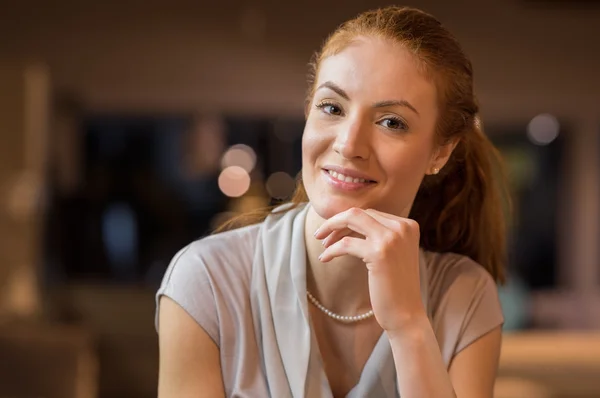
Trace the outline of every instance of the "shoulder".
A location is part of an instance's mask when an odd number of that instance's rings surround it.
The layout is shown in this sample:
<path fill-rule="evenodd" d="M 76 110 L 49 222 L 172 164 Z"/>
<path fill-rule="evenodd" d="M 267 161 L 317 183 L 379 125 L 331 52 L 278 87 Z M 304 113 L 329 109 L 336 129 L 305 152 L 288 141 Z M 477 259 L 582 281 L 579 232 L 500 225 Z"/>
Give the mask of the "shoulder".
<path fill-rule="evenodd" d="M 193 242 L 179 251 L 173 258 L 165 273 L 161 285 L 156 294 L 156 325 L 158 329 L 158 318 L 159 300 L 161 296 L 168 296 L 180 306 L 203 327 L 215 342 L 219 345 L 219 315 L 224 316 L 228 308 L 233 306 L 236 310 L 245 301 L 245 297 L 248 293 L 251 276 L 252 263 L 258 230 L 261 225 L 254 225 L 209 236 Z"/>
<path fill-rule="evenodd" d="M 209 278 L 212 284 L 216 282 L 229 283 L 249 282 L 252 270 L 252 265 L 260 237 L 261 232 L 269 234 L 269 239 L 280 238 L 285 238 L 285 226 L 292 224 L 304 206 L 292 206 L 288 204 L 275 209 L 263 222 L 211 235 L 193 242 L 178 252 L 174 257 L 163 279 L 163 285 L 168 284 L 175 275 L 184 280 L 188 277 L 194 278 L 203 273 Z"/>
<path fill-rule="evenodd" d="M 452 290 L 460 290 L 464 292 L 469 292 L 478 291 L 482 289 L 491 289 L 496 291 L 496 285 L 492 277 L 485 268 L 467 256 L 453 253 L 446 253 L 424 252 L 428 279 L 428 283 L 431 299 L 441 298 L 440 297 Z"/>
<path fill-rule="evenodd" d="M 247 266 L 251 264 L 256 244 L 256 238 L 260 225 L 258 224 L 216 234 L 205 237 L 191 243 L 178 252 L 174 257 L 170 266 L 170 272 L 180 271 L 193 273 L 198 272 L 202 269 L 212 274 L 222 272 L 239 272 Z"/>
<path fill-rule="evenodd" d="M 252 254 L 247 252 L 253 252 L 256 242 L 256 240 L 261 224 L 255 224 L 215 234 L 205 237 L 194 242 L 188 246 L 192 253 L 196 253 L 204 257 L 217 256 L 232 257 L 238 257 L 243 254 Z"/>
<path fill-rule="evenodd" d="M 502 325 L 504 320 L 496 283 L 488 271 L 479 264 L 466 256 L 450 253 L 439 253 L 425 252 L 428 286 L 429 308 L 431 314 L 433 326 L 447 364 L 454 355 L 490 331 Z"/>

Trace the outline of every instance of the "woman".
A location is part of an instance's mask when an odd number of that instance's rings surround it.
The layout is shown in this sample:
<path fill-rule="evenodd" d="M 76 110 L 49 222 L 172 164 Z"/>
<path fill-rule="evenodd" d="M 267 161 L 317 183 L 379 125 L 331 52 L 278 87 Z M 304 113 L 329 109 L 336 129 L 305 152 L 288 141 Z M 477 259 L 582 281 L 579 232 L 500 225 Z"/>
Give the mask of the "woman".
<path fill-rule="evenodd" d="M 158 293 L 160 350 L 159 397 L 397 397 L 491 397 L 500 349 L 502 318 L 495 282 L 503 279 L 504 219 L 501 197 L 502 180 L 493 177 L 497 152 L 483 134 L 478 121 L 478 107 L 474 98 L 471 64 L 452 35 L 433 17 L 415 9 L 391 7 L 362 14 L 338 28 L 315 58 L 306 108 L 302 176 L 293 203 L 255 217 L 248 216 L 234 229 L 194 242 L 175 256 Z"/>

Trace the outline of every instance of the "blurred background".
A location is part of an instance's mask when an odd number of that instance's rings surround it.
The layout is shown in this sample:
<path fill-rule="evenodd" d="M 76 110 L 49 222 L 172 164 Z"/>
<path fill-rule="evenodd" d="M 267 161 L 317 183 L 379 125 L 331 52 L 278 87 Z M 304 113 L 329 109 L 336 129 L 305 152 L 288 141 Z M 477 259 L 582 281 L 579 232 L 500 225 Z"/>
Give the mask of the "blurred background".
<path fill-rule="evenodd" d="M 0 0 L 0 398 L 144 398 L 156 396 L 158 361 L 157 337 L 154 328 L 154 294 L 170 260 L 178 249 L 210 232 L 213 227 L 234 214 L 283 200 L 290 194 L 301 166 L 300 143 L 304 123 L 303 108 L 306 66 L 312 54 L 338 24 L 364 10 L 392 3 L 368 0 L 281 2 L 254 0 L 190 1 L 124 0 L 119 3 L 59 0 L 51 2 Z M 509 281 L 500 291 L 507 322 L 496 397 L 599 397 L 600 389 L 600 1 L 556 0 L 425 0 L 404 2 L 432 13 L 454 32 L 472 58 L 485 129 L 507 159 L 517 217 L 511 227 Z"/>

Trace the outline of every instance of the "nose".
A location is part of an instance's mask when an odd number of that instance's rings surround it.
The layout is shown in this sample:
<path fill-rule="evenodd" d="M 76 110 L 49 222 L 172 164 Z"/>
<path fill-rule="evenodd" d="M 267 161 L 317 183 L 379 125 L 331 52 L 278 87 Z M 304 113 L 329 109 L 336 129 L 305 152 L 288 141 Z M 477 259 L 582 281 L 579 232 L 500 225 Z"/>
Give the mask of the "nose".
<path fill-rule="evenodd" d="M 349 122 L 339 125 L 340 130 L 337 134 L 333 146 L 333 150 L 344 158 L 350 160 L 366 160 L 370 157 L 369 132 L 365 125 L 365 123 L 360 120 L 347 120 Z"/>

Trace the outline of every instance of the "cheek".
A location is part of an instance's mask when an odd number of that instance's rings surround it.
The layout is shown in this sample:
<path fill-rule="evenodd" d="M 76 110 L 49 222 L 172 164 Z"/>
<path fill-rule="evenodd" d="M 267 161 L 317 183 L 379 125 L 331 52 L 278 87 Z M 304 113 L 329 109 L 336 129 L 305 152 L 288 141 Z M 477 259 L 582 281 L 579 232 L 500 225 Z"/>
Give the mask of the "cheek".
<path fill-rule="evenodd" d="M 430 154 L 427 149 L 418 150 L 414 147 L 403 151 L 400 155 L 397 151 L 393 154 L 391 150 L 388 157 L 386 156 L 387 161 L 385 167 L 389 176 L 395 183 L 396 188 L 401 188 L 413 190 L 413 188 L 417 189 L 421 182 L 424 175 L 428 168 Z"/>
<path fill-rule="evenodd" d="M 302 153 L 302 159 L 306 158 L 310 150 L 311 145 L 311 141 L 310 132 L 305 129 L 303 133 L 301 145 Z"/>
<path fill-rule="evenodd" d="M 311 167 L 314 163 L 316 150 L 315 149 L 316 144 L 314 136 L 309 129 L 305 129 L 302 138 L 302 178 L 305 183 L 310 183 L 311 179 L 312 179 L 311 174 L 312 167 Z"/>
<path fill-rule="evenodd" d="M 302 155 L 304 162 L 311 160 L 313 161 L 324 152 L 327 148 L 327 143 L 325 139 L 323 134 L 319 134 L 316 130 L 312 129 L 308 124 L 304 131 L 302 139 Z M 309 164 L 303 164 L 303 166 L 309 166 Z"/>
<path fill-rule="evenodd" d="M 316 189 L 315 185 L 320 173 L 319 166 L 323 158 L 328 151 L 329 143 L 322 131 L 318 129 L 316 129 L 308 122 L 305 128 L 302 139 L 302 178 L 306 190 L 309 196 L 310 197 L 316 193 L 312 192 Z"/>

